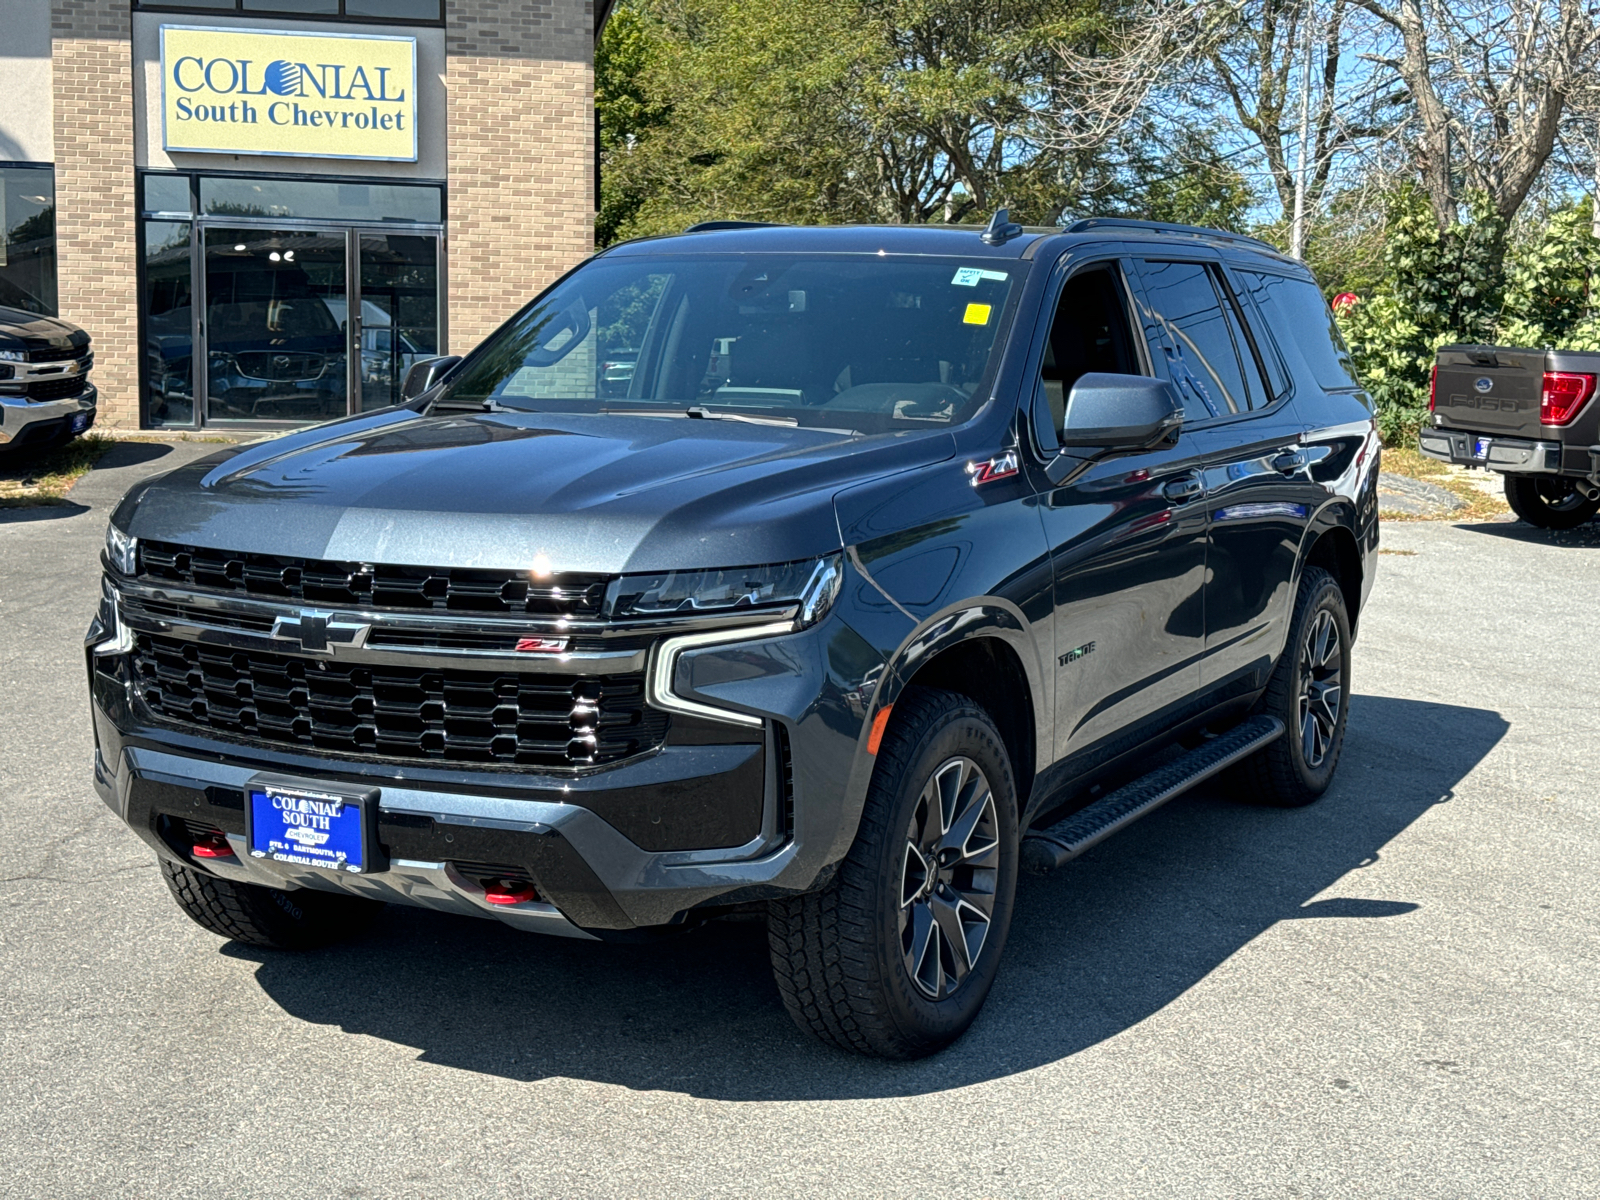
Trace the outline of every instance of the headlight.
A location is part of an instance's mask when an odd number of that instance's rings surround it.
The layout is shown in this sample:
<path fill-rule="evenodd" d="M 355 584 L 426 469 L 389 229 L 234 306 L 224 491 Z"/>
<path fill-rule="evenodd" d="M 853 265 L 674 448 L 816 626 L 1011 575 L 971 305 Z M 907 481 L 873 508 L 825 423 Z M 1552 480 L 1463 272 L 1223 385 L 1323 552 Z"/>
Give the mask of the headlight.
<path fill-rule="evenodd" d="M 137 574 L 138 558 L 138 540 L 120 530 L 112 524 L 108 524 L 106 539 L 106 552 L 108 560 L 114 569 L 121 574 L 131 576 Z"/>
<path fill-rule="evenodd" d="M 28 362 L 26 353 L 21 351 L 9 350 L 0 350 L 0 361 L 13 362 Z"/>
<path fill-rule="evenodd" d="M 827 613 L 838 593 L 842 579 L 842 557 L 836 554 L 817 559 L 757 567 L 665 572 L 657 574 L 624 576 L 612 584 L 607 600 L 607 614 L 614 619 L 640 619 L 766 611 L 797 607 L 796 628 L 803 628 L 818 621 Z"/>

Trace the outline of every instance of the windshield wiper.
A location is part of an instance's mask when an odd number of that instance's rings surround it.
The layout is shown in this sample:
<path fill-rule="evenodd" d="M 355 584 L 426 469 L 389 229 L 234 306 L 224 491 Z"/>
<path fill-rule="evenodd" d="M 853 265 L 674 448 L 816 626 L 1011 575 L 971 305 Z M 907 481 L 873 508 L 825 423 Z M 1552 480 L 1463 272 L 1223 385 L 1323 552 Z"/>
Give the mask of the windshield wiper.
<path fill-rule="evenodd" d="M 461 398 L 457 399 L 443 398 L 431 402 L 427 407 L 428 411 L 459 411 L 535 413 L 541 411 L 502 403 L 497 397 L 490 396 L 479 399 L 475 398 Z"/>
<path fill-rule="evenodd" d="M 693 406 L 684 411 L 689 418 L 737 421 L 762 425 L 792 427 L 796 427 L 800 424 L 797 417 L 755 416 L 741 413 L 717 412 L 702 406 Z"/>

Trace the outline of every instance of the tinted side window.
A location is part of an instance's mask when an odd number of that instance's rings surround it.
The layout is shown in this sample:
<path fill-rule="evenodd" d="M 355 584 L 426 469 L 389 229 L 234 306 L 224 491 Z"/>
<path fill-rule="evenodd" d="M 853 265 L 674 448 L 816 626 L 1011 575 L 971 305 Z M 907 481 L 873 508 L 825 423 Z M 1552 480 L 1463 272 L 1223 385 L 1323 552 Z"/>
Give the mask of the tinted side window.
<path fill-rule="evenodd" d="M 1255 371 L 1249 348 L 1238 346 L 1232 313 L 1225 310 L 1215 274 L 1205 264 L 1151 261 L 1142 265 L 1146 297 L 1153 319 L 1163 329 L 1163 350 L 1171 377 L 1184 401 L 1186 420 L 1192 422 L 1250 409 L 1250 394 L 1243 365 L 1247 360 Z"/>
<path fill-rule="evenodd" d="M 1059 432 L 1064 419 L 1066 397 L 1081 375 L 1092 372 L 1142 374 L 1123 303 L 1124 291 L 1119 273 L 1110 264 L 1079 271 L 1064 284 L 1042 359 L 1039 382 L 1049 410 L 1052 430 Z"/>
<path fill-rule="evenodd" d="M 1280 342 L 1293 344 L 1300 350 L 1318 384 L 1328 390 L 1359 388 L 1350 355 L 1320 289 L 1312 281 L 1263 272 L 1239 271 L 1239 277 L 1249 289 Z"/>

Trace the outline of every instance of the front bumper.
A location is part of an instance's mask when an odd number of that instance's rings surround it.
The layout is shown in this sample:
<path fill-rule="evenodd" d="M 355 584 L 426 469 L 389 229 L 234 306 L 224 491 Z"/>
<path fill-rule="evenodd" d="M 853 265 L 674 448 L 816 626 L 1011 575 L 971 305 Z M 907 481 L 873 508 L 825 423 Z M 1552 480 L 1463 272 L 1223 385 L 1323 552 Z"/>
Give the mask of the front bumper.
<path fill-rule="evenodd" d="M 131 681 L 132 646 L 118 638 L 117 615 L 103 610 L 88 634 L 88 663 L 96 739 L 95 783 L 102 798 L 159 855 L 220 876 L 280 888 L 308 887 L 499 919 L 524 929 L 603 937 L 696 920 L 696 911 L 811 890 L 825 882 L 854 837 L 873 761 L 863 748 L 864 696 L 883 661 L 836 614 L 801 632 L 687 649 L 676 655 L 671 690 L 681 699 L 742 714 L 748 720 L 728 735 L 676 713 L 664 746 L 608 767 L 573 772 L 473 769 L 467 764 L 379 761 L 229 740 L 164 723 L 143 706 Z M 244 790 L 255 776 L 379 788 L 378 837 L 390 866 L 373 874 L 352 877 L 250 857 L 245 841 Z M 521 904 L 491 904 L 463 864 L 514 864 L 532 879 L 539 897 Z M 196 821 L 223 831 L 233 857 L 197 859 L 173 832 L 175 821 Z M 739 845 L 727 845 L 728 828 L 754 832 Z M 726 819 L 729 805 L 748 815 L 744 826 Z M 673 849 L 655 848 L 665 827 Z"/>
<path fill-rule="evenodd" d="M 92 427 L 97 409 L 97 390 L 91 382 L 80 395 L 56 401 L 29 401 L 25 397 L 0 394 L 0 445 L 18 448 L 51 439 L 70 428 L 75 418 L 87 415 L 80 433 Z"/>

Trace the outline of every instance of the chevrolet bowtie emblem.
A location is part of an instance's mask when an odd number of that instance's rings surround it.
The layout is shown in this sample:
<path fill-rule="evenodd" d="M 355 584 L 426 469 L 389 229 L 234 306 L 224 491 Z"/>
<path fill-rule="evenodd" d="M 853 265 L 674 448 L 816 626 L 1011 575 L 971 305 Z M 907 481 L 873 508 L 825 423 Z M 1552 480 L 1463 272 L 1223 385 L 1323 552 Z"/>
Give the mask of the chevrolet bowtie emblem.
<path fill-rule="evenodd" d="M 275 618 L 271 636 L 286 640 L 297 640 L 305 651 L 328 653 L 334 644 L 348 645 L 358 649 L 363 646 L 371 630 L 371 625 L 354 621 L 339 620 L 331 613 L 305 609 L 296 616 L 286 616 Z"/>

